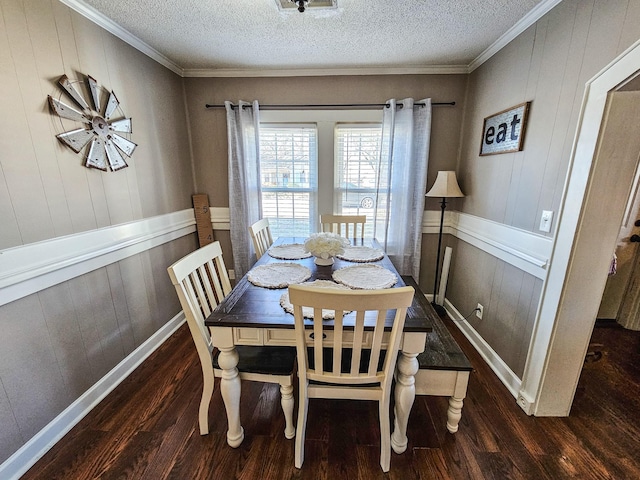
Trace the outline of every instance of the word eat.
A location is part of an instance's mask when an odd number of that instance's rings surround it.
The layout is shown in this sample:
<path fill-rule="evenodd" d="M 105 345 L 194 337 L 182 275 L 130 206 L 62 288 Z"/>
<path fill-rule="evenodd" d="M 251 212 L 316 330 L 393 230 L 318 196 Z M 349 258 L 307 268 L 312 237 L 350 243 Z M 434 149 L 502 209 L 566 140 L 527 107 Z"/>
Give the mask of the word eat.
<path fill-rule="evenodd" d="M 507 123 L 499 123 L 498 128 L 497 135 L 494 126 L 489 126 L 485 132 L 484 139 L 485 144 L 490 145 L 494 143 L 494 137 L 496 143 L 501 143 L 506 141 L 507 137 L 508 127 Z M 509 125 L 510 129 L 509 140 L 514 141 L 518 141 L 520 130 L 515 128 L 521 123 L 521 119 L 518 116 L 518 114 L 514 114 Z"/>
<path fill-rule="evenodd" d="M 480 155 L 487 155 L 511 152 L 522 150 L 523 139 L 530 102 L 526 102 L 493 115 L 485 118 L 482 135 L 482 139 Z"/>

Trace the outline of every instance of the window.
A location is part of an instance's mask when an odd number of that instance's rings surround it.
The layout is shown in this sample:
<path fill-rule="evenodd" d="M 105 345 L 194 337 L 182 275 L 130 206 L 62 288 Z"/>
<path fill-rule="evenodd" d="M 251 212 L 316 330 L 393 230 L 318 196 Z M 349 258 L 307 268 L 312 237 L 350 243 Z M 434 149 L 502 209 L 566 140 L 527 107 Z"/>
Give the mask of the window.
<path fill-rule="evenodd" d="M 382 112 L 361 110 L 317 111 L 297 111 L 261 111 L 260 142 L 260 159 L 263 218 L 268 218 L 274 236 L 306 236 L 319 230 L 319 213 L 367 214 L 366 235 L 372 235 L 377 175 L 377 164 L 380 146 Z"/>
<path fill-rule="evenodd" d="M 268 218 L 273 236 L 308 236 L 311 231 L 311 218 L 317 217 L 317 133 L 315 125 L 279 125 L 263 124 L 260 128 L 260 168 L 262 199 L 262 218 Z"/>
<path fill-rule="evenodd" d="M 335 130 L 335 155 L 334 159 L 335 167 L 334 208 L 337 213 L 352 215 L 366 215 L 365 236 L 373 236 L 373 214 L 376 201 L 376 192 L 378 177 L 378 167 L 381 137 L 381 126 L 377 124 L 337 124 Z"/>

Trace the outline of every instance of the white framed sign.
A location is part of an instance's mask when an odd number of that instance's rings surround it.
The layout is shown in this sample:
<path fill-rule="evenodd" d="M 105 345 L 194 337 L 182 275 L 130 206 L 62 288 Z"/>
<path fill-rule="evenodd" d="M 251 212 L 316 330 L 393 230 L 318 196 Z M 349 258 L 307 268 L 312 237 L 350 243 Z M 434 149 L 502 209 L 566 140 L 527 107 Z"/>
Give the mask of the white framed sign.
<path fill-rule="evenodd" d="M 531 102 L 525 102 L 485 118 L 483 128 L 480 151 L 480 156 L 521 151 L 523 148 L 523 143 L 526 127 L 528 112 Z"/>

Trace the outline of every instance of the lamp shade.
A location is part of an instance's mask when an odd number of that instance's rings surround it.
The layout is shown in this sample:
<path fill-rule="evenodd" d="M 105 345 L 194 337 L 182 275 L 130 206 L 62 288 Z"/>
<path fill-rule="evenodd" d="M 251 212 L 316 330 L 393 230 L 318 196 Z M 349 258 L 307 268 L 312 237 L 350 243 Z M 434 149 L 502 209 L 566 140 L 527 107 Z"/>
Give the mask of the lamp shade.
<path fill-rule="evenodd" d="M 455 171 L 439 171 L 436 179 L 431 189 L 427 192 L 425 196 L 430 197 L 441 197 L 445 198 L 454 197 L 465 197 L 458 184 Z"/>

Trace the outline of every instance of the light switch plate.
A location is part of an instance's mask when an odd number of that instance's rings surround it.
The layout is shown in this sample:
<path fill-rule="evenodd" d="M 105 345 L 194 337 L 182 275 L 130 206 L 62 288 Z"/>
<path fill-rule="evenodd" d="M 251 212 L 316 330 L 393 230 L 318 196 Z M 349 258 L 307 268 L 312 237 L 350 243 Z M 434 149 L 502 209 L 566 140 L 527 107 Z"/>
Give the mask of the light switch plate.
<path fill-rule="evenodd" d="M 545 232 L 550 232 L 552 220 L 553 218 L 553 211 L 549 211 L 543 210 L 541 218 L 539 230 Z"/>

